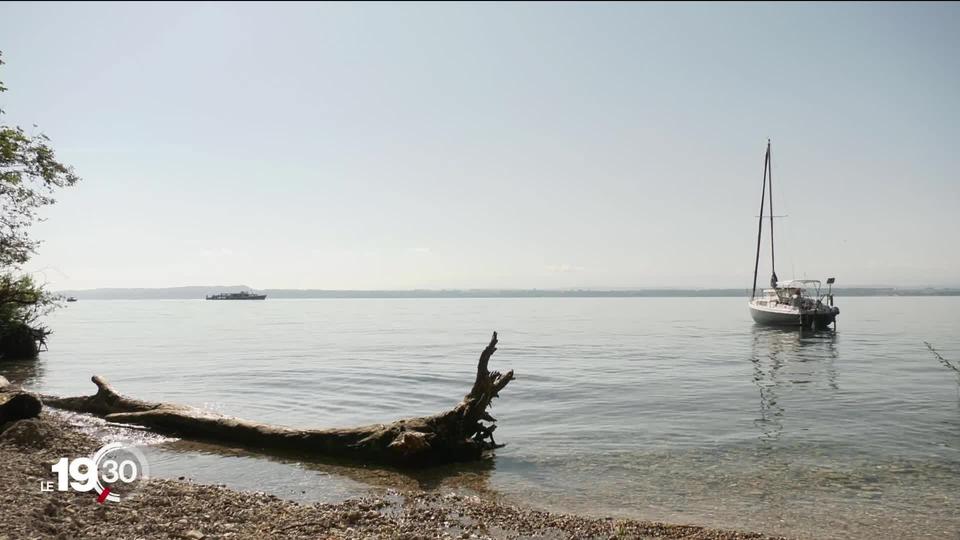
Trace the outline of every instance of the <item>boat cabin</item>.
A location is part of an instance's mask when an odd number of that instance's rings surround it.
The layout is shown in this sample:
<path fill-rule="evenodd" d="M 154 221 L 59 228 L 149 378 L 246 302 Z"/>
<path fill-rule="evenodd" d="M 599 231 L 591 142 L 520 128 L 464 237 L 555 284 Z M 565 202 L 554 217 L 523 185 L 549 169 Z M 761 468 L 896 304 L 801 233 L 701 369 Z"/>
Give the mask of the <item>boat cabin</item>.
<path fill-rule="evenodd" d="M 791 280 L 777 283 L 777 288 L 763 289 L 763 296 L 755 300 L 758 305 L 773 307 L 779 305 L 786 305 L 805 310 L 814 308 L 823 301 L 820 294 L 821 284 L 820 280 Z M 815 293 L 811 295 L 807 292 L 811 289 L 815 289 Z"/>

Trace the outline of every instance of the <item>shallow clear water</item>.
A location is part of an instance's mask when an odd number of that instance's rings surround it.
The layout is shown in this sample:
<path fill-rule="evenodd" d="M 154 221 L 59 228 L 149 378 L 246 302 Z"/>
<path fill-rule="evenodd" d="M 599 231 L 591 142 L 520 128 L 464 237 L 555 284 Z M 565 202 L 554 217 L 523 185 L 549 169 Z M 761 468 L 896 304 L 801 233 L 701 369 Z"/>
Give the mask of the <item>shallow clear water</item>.
<path fill-rule="evenodd" d="M 492 464 L 456 466 L 414 476 L 397 473 L 179 442 L 154 445 L 149 451 L 153 473 L 272 492 L 297 499 L 334 500 L 384 486 L 471 489 L 546 509 L 733 527 L 804 537 L 850 538 L 903 537 L 958 538 L 960 527 L 960 378 L 926 349 L 927 340 L 955 365 L 960 364 L 960 297 L 883 297 L 837 299 L 842 311 L 837 332 L 802 334 L 753 326 L 743 298 L 338 299 L 247 302 L 167 301 L 81 301 L 56 312 L 49 323 L 56 331 L 38 363 L 0 367 L 0 371 L 46 392 L 66 395 L 91 394 L 90 374 L 105 375 L 120 391 L 143 398 L 186 403 L 252 419 L 294 426 L 325 427 L 376 422 L 439 411 L 456 403 L 472 383 L 476 359 L 495 328 L 502 343 L 490 367 L 518 373 L 492 409 L 500 424 L 496 440 L 508 443 Z"/>

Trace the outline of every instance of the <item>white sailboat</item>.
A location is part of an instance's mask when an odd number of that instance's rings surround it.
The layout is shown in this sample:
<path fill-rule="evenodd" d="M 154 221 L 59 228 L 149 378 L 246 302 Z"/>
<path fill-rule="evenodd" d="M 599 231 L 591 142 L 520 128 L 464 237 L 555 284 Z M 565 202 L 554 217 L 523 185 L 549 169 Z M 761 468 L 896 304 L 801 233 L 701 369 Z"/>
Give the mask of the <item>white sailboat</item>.
<path fill-rule="evenodd" d="M 749 305 L 751 315 L 756 323 L 768 325 L 821 329 L 835 323 L 840 310 L 835 305 L 831 288 L 836 279 L 832 277 L 827 280 L 828 289 L 825 293 L 821 293 L 821 282 L 817 280 L 794 280 L 782 282 L 778 280 L 775 270 L 775 261 L 773 229 L 771 144 L 768 139 L 764 167 L 764 177 L 761 198 L 753 288 Z M 769 185 L 770 234 L 771 248 L 771 273 L 770 288 L 763 290 L 761 296 L 757 297 L 757 281 L 765 204 Z"/>

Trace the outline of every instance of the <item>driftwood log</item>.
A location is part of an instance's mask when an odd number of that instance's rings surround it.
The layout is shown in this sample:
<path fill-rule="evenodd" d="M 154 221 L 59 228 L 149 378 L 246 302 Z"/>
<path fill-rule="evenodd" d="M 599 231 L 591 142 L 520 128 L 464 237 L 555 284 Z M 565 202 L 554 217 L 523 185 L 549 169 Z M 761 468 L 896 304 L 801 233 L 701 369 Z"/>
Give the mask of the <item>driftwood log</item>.
<path fill-rule="evenodd" d="M 4 377 L 0 376 L 0 430 L 1 432 L 5 423 L 38 416 L 42 408 L 42 403 L 38 397 L 30 393 L 22 391 L 20 388 L 8 382 Z"/>
<path fill-rule="evenodd" d="M 494 440 L 495 420 L 487 411 L 492 401 L 513 378 L 513 370 L 502 374 L 487 368 L 498 342 L 495 331 L 490 342 L 480 355 L 475 382 L 470 392 L 453 409 L 432 416 L 404 419 L 391 423 L 339 429 L 305 430 L 264 424 L 216 414 L 183 405 L 144 401 L 124 396 L 115 391 L 102 377 L 91 378 L 98 389 L 96 395 L 79 397 L 43 396 L 44 403 L 54 407 L 99 415 L 112 422 L 144 426 L 156 432 L 203 440 L 236 444 L 267 450 L 280 450 L 403 466 L 422 466 L 479 459 L 486 451 L 501 447 Z"/>

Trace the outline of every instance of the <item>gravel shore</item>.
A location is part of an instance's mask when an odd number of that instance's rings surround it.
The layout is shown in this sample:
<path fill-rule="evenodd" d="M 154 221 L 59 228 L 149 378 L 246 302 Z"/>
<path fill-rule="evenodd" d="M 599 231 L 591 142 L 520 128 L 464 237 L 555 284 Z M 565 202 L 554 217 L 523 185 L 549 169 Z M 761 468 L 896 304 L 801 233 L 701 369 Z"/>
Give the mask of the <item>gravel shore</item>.
<path fill-rule="evenodd" d="M 759 534 L 620 519 L 599 519 L 538 511 L 499 503 L 472 496 L 416 491 L 391 491 L 382 496 L 351 499 L 337 504 L 300 504 L 264 494 L 233 491 L 224 487 L 161 479 L 150 480 L 135 496 L 116 503 L 99 504 L 91 493 L 40 492 L 40 482 L 54 479 L 49 467 L 62 456 L 76 457 L 90 454 L 103 443 L 76 430 L 55 415 L 45 412 L 37 419 L 19 421 L 0 434 L 0 540 L 31 538 L 209 539 L 228 538 L 563 538 L 639 538 L 717 540 L 779 538 Z"/>

